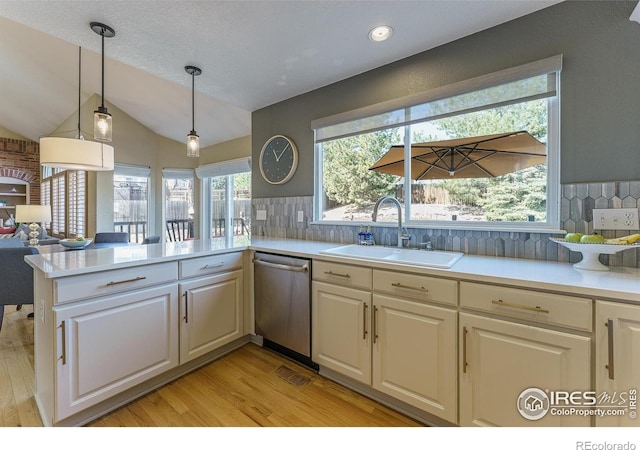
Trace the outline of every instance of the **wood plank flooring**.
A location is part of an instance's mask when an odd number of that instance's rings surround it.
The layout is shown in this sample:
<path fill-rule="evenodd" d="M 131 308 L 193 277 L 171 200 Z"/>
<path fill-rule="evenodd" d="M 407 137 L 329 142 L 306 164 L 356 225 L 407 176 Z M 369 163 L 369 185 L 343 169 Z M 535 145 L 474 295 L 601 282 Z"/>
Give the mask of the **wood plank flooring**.
<path fill-rule="evenodd" d="M 90 427 L 412 427 L 421 424 L 329 380 L 275 353 L 252 344 L 249 344 L 116 410 L 91 423 Z M 17 312 L 14 306 L 7 306 L 0 336 L 0 427 L 25 427 L 42 426 L 34 399 L 33 350 L 33 320 L 25 318 L 33 307 L 27 306 Z"/>

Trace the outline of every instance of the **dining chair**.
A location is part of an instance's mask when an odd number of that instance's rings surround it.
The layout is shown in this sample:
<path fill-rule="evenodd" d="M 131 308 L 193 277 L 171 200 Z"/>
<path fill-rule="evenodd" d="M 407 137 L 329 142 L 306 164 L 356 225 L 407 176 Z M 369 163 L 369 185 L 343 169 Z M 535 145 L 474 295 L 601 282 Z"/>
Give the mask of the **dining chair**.
<path fill-rule="evenodd" d="M 94 239 L 93 244 L 114 243 L 129 243 L 129 234 L 125 232 L 100 232 L 95 235 Z"/>
<path fill-rule="evenodd" d="M 159 243 L 160 241 L 160 236 L 149 236 L 145 238 L 144 238 L 142 242 L 142 244 L 148 244 Z"/>

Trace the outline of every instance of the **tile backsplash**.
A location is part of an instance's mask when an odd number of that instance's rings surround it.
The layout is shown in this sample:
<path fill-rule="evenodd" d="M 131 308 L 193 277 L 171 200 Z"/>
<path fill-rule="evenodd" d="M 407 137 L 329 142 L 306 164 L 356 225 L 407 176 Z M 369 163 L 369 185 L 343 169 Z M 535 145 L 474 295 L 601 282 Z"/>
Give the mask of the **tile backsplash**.
<path fill-rule="evenodd" d="M 423 228 L 408 228 L 412 245 L 430 240 L 435 250 L 459 251 L 468 254 L 567 262 L 578 262 L 581 257 L 579 253 L 572 252 L 549 239 L 552 235 L 542 233 L 456 230 Z M 313 212 L 313 197 L 308 196 L 274 198 L 256 198 L 252 200 L 252 235 L 262 236 L 321 241 L 349 244 L 356 243 L 360 224 L 350 225 L 333 225 L 311 224 Z M 621 208 L 640 207 L 640 181 L 620 181 L 616 182 L 565 184 L 561 186 L 561 227 L 569 232 L 593 233 L 593 217 L 592 212 L 594 208 Z M 601 263 L 613 266 L 640 267 L 640 252 L 635 248 L 612 255 L 600 255 Z M 397 229 L 393 227 L 373 227 L 375 243 L 394 246 L 397 239 Z M 636 230 L 602 231 L 603 235 L 608 238 L 622 236 L 640 231 Z M 259 210 L 266 210 L 267 219 L 258 221 L 255 214 Z M 303 212 L 303 222 L 298 222 L 298 211 Z"/>

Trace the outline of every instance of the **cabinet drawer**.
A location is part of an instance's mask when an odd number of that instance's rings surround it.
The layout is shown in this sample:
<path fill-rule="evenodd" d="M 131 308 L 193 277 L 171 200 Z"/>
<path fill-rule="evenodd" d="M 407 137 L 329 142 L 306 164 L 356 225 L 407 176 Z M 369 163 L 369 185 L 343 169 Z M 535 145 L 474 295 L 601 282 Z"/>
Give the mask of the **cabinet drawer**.
<path fill-rule="evenodd" d="M 179 269 L 180 279 L 182 279 L 205 275 L 242 268 L 243 264 L 243 252 L 236 252 L 234 253 L 220 254 L 183 260 L 179 261 Z"/>
<path fill-rule="evenodd" d="M 173 282 L 177 280 L 177 265 L 174 261 L 164 263 L 112 270 L 102 272 L 68 277 L 54 280 L 54 304 L 59 304 L 89 298 L 134 290 L 149 286 Z"/>
<path fill-rule="evenodd" d="M 367 268 L 336 263 L 332 263 L 321 261 L 313 261 L 312 267 L 313 279 L 319 281 L 324 281 L 335 284 L 365 289 L 371 289 L 372 270 Z"/>
<path fill-rule="evenodd" d="M 592 331 L 592 300 L 555 294 L 537 292 L 519 289 L 464 282 L 460 282 L 460 303 L 463 308 L 485 311 L 504 316 L 518 318 L 553 325 L 557 325 L 585 331 Z"/>
<path fill-rule="evenodd" d="M 457 286 L 458 282 L 453 280 L 445 280 L 427 276 L 409 274 L 378 270 L 373 270 L 373 287 L 374 291 L 388 293 L 403 297 L 425 301 L 436 302 L 457 306 L 458 300 Z"/>

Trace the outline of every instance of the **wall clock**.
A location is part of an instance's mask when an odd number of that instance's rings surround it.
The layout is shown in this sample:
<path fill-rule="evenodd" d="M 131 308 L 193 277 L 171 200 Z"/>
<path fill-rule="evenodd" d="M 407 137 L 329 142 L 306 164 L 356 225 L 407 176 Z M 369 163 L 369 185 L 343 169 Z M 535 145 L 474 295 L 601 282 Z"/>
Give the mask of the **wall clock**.
<path fill-rule="evenodd" d="M 281 135 L 274 135 L 266 141 L 261 151 L 259 161 L 260 172 L 265 180 L 272 184 L 282 184 L 287 182 L 294 174 L 296 170 L 298 161 L 298 152 L 294 142 L 288 137 Z"/>

